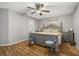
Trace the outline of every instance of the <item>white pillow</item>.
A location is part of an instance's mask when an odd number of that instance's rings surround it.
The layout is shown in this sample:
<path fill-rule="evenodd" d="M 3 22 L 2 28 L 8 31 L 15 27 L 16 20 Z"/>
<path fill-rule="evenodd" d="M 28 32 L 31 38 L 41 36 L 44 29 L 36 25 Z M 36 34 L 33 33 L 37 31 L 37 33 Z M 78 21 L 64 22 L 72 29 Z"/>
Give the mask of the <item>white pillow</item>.
<path fill-rule="evenodd" d="M 52 29 L 52 32 L 59 32 L 59 29 Z"/>

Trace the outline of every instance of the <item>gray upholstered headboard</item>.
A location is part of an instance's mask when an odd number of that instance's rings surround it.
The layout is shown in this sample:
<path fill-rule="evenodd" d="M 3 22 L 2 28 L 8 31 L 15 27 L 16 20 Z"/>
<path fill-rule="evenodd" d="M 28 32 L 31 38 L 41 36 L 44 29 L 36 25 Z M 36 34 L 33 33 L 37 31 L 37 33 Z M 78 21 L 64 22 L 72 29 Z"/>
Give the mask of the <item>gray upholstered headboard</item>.
<path fill-rule="evenodd" d="M 43 28 L 47 29 L 49 28 L 52 29 L 60 29 L 60 27 L 54 24 L 50 24 L 45 27 Z"/>
<path fill-rule="evenodd" d="M 46 23 L 48 24 L 43 24 L 43 30 L 42 28 L 43 32 L 45 30 L 49 30 L 50 28 L 50 31 L 54 31 L 52 30 L 56 31 L 60 31 L 61 30 L 60 27 L 60 23 L 59 25 L 58 21 L 54 21 L 50 22 Z"/>

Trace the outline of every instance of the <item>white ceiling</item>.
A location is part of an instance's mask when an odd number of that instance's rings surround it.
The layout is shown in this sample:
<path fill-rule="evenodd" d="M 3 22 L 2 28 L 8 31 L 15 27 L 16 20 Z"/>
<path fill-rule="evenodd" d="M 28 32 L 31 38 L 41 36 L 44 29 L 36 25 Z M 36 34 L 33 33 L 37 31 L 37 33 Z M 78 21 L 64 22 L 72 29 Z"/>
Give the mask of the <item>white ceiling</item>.
<path fill-rule="evenodd" d="M 41 17 L 38 13 L 37 15 L 36 13 L 31 15 L 30 13 L 34 10 L 32 10 L 28 9 L 27 6 L 34 7 L 35 2 L 0 2 L 0 8 L 7 8 L 17 12 L 22 13 L 26 12 L 29 16 L 39 19 L 44 19 L 45 18 L 57 16 L 61 15 L 70 14 L 74 11 L 75 8 L 78 3 L 76 2 L 43 2 L 44 5 L 45 3 L 45 8 L 50 10 L 50 13 L 43 13 L 43 14 Z"/>

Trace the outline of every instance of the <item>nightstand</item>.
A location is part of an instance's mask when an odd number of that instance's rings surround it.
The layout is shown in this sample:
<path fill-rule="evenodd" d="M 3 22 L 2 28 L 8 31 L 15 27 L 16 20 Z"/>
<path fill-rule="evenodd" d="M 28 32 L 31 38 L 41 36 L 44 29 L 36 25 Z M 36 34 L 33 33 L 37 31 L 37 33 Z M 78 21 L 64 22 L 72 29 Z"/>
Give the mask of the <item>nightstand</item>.
<path fill-rule="evenodd" d="M 62 39 L 62 41 L 66 42 L 70 42 L 71 45 L 75 45 L 74 38 L 74 32 L 63 32 Z"/>

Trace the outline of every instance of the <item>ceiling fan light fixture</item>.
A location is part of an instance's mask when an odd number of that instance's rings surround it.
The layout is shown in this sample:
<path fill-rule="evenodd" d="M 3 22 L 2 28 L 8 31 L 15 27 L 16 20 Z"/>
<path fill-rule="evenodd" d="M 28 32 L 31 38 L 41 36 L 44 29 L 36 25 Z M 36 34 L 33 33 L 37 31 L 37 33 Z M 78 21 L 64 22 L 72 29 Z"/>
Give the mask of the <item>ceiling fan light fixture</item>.
<path fill-rule="evenodd" d="M 39 10 L 35 12 L 40 13 L 42 12 Z"/>

